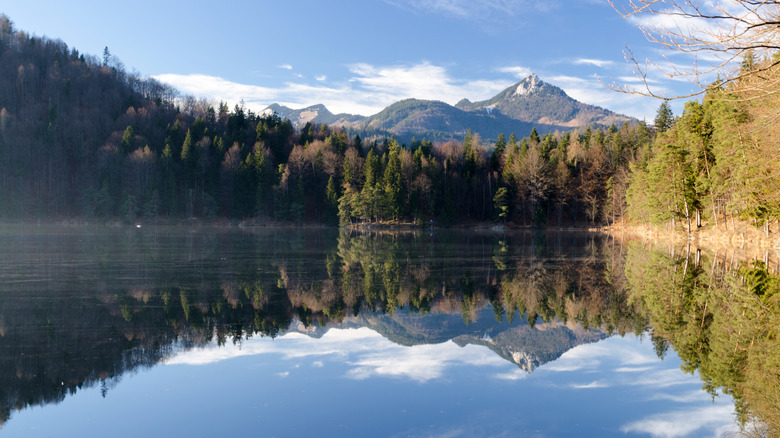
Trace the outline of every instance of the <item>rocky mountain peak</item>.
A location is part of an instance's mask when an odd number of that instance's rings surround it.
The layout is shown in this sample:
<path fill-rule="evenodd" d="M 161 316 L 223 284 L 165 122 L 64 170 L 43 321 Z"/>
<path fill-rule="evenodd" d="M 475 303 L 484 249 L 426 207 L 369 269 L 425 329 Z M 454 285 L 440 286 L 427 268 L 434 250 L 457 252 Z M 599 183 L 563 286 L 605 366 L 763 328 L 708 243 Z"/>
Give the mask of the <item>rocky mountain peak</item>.
<path fill-rule="evenodd" d="M 544 83 L 539 79 L 537 75 L 532 73 L 532 74 L 517 84 L 514 95 L 517 96 L 524 96 L 532 93 L 537 90 L 541 88 Z"/>

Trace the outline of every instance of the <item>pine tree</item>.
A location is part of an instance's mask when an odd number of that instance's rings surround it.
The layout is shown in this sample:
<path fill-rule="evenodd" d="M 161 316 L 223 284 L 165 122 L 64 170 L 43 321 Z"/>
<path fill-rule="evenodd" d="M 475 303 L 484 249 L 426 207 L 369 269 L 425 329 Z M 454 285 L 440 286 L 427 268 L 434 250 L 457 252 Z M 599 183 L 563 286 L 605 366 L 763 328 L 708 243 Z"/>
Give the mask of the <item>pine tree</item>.
<path fill-rule="evenodd" d="M 403 184 L 401 172 L 401 163 L 399 157 L 400 147 L 396 141 L 392 140 L 389 147 L 387 164 L 384 174 L 384 196 L 387 212 L 387 216 L 396 219 L 401 215 L 403 208 Z"/>
<path fill-rule="evenodd" d="M 670 129 L 674 123 L 675 119 L 669 104 L 668 101 L 664 100 L 659 108 L 654 122 L 657 132 L 661 133 L 666 131 Z"/>
<path fill-rule="evenodd" d="M 494 148 L 494 149 L 491 155 L 491 169 L 495 171 L 500 170 L 501 163 L 507 144 L 503 133 L 498 135 Z"/>

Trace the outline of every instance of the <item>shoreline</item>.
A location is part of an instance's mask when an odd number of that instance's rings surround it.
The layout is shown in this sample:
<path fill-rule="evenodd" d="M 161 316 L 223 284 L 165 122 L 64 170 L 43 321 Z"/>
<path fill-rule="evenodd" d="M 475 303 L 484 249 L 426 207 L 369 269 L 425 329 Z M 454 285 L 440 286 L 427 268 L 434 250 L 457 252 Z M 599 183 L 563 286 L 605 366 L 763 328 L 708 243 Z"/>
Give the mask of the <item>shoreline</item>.
<path fill-rule="evenodd" d="M 494 222 L 467 222 L 442 225 L 436 222 L 431 223 L 397 222 L 392 221 L 357 223 L 343 226 L 314 222 L 291 223 L 268 220 L 260 220 L 253 218 L 242 220 L 192 218 L 188 219 L 168 219 L 148 220 L 140 219 L 131 223 L 116 219 L 104 221 L 79 218 L 66 218 L 62 219 L 45 219 L 0 221 L 0 225 L 47 226 L 53 225 L 66 227 L 101 226 L 112 228 L 135 228 L 161 226 L 198 228 L 267 228 L 336 229 L 341 228 L 358 231 L 377 230 L 385 231 L 436 230 L 463 230 L 505 232 L 578 232 L 601 233 L 616 237 L 678 245 L 689 242 L 698 248 L 712 250 L 735 249 L 745 251 L 780 251 L 780 231 L 770 231 L 768 235 L 762 230 L 738 221 L 728 229 L 706 225 L 692 231 L 690 238 L 683 229 L 671 230 L 667 228 L 627 223 L 601 226 L 588 224 L 574 224 L 558 226 L 536 226 Z"/>
<path fill-rule="evenodd" d="M 690 238 L 684 230 L 669 230 L 663 227 L 652 227 L 645 225 L 626 224 L 622 225 L 614 225 L 602 227 L 602 232 L 617 238 L 627 238 L 646 242 L 670 245 L 677 247 L 689 245 L 710 252 L 725 260 L 762 260 L 767 264 L 773 263 L 780 266 L 780 242 L 777 231 L 770 231 L 768 236 L 761 230 L 744 223 L 736 223 L 734 227 L 727 230 L 723 227 L 704 226 L 691 232 Z"/>

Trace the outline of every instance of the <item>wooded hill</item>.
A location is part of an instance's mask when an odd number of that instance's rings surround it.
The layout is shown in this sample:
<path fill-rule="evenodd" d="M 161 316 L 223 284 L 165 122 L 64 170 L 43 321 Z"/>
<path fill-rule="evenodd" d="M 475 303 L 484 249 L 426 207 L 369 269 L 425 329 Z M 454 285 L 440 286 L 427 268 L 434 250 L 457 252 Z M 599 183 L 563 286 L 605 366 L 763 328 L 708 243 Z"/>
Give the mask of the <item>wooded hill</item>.
<path fill-rule="evenodd" d="M 380 221 L 451 223 L 494 220 L 524 225 L 604 224 L 618 221 L 630 209 L 633 218 L 663 222 L 697 215 L 707 221 L 746 216 L 767 225 L 779 217 L 776 134 L 771 121 L 753 115 L 762 108 L 778 108 L 773 102 L 757 104 L 730 100 L 733 91 L 723 89 L 716 100 L 710 95 L 702 105 L 691 101 L 680 121 L 660 112 L 656 130 L 641 123 L 540 134 L 534 129 L 522 139 L 508 132 L 486 140 L 468 130 L 462 141 L 435 142 L 415 137 L 403 145 L 391 137 L 360 138 L 359 133 L 310 122 L 299 129 L 275 114 L 258 115 L 242 107 L 178 97 L 174 88 L 131 74 L 106 50 L 102 59 L 84 55 L 60 41 L 34 37 L 15 29 L 5 15 L 0 22 L 0 184 L 0 218 L 74 218 L 91 220 L 168 221 L 193 218 L 343 224 Z"/>

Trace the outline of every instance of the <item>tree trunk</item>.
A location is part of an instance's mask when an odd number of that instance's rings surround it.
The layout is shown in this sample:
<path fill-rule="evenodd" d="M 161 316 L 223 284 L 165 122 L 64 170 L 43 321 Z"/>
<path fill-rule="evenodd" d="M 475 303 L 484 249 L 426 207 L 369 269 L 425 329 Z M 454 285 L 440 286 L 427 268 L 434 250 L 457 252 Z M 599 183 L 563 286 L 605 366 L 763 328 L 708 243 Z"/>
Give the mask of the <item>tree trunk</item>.
<path fill-rule="evenodd" d="M 713 217 L 715 224 L 716 229 L 718 225 L 718 223 L 717 212 L 716 207 L 714 202 L 712 207 L 713 209 Z"/>

